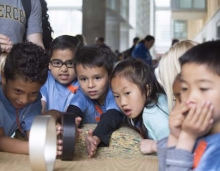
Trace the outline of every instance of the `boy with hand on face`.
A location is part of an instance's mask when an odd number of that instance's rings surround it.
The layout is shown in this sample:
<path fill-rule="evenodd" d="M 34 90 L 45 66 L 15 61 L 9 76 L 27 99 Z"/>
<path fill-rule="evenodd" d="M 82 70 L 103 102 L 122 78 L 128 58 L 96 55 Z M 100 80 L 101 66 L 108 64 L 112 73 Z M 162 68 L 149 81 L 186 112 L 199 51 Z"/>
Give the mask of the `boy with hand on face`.
<path fill-rule="evenodd" d="M 220 62 L 220 41 L 214 41 L 212 42 L 207 42 L 194 47 L 188 51 L 180 58 L 181 70 L 181 76 L 180 80 L 181 90 L 181 104 L 174 108 L 170 116 L 174 116 L 170 120 L 170 134 L 168 138 L 160 140 L 158 143 L 158 155 L 160 167 L 160 170 L 179 171 L 189 171 L 194 170 L 198 171 L 211 170 L 219 170 L 220 157 L 220 85 L 220 68 L 219 70 Z"/>

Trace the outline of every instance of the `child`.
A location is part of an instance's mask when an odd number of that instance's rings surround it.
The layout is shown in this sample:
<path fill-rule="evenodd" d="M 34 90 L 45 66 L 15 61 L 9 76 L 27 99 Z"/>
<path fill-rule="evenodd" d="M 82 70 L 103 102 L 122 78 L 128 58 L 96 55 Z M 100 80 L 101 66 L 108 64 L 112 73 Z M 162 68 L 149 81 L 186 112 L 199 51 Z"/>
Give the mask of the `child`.
<path fill-rule="evenodd" d="M 75 113 L 82 118 L 82 123 L 99 123 L 94 131 L 94 133 L 90 129 L 86 140 L 87 150 L 90 158 L 95 154 L 98 144 L 102 142 L 104 145 L 108 145 L 111 135 L 112 131 L 118 128 L 122 121 L 123 116 L 116 104 L 111 90 L 109 87 L 109 77 L 112 71 L 114 64 L 114 54 L 109 47 L 103 44 L 94 44 L 92 45 L 86 45 L 81 48 L 76 54 L 74 61 L 74 66 L 78 80 L 80 84 L 80 88 L 76 93 L 74 98 L 71 100 L 70 105 L 67 111 L 69 113 Z"/>
<path fill-rule="evenodd" d="M 117 104 L 121 110 L 127 117 L 127 122 L 135 129 L 139 131 L 144 139 L 141 143 L 140 151 L 145 154 L 156 152 L 156 141 L 165 137 L 169 134 L 168 121 L 168 111 L 167 100 L 163 90 L 159 85 L 150 67 L 142 61 L 132 58 L 121 62 L 117 65 L 112 74 L 111 81 L 111 87 Z"/>
<path fill-rule="evenodd" d="M 10 137 L 16 130 L 18 128 L 22 134 L 28 140 L 30 128 L 32 123 L 35 116 L 41 113 L 41 95 L 39 92 L 41 87 L 45 82 L 48 75 L 47 71 L 49 62 L 46 52 L 40 47 L 32 43 L 18 43 L 13 46 L 6 59 L 4 70 L 2 73 L 2 86 L 0 90 L 0 151 L 15 153 L 28 154 L 28 141 L 23 141 L 18 139 L 12 138 Z"/>
<path fill-rule="evenodd" d="M 49 53 L 48 51 L 50 60 L 49 67 L 48 78 L 46 82 L 41 89 L 42 99 L 42 107 L 43 105 L 42 113 L 43 113 L 49 110 L 54 109 L 59 111 L 64 112 L 66 111 L 71 99 L 73 98 L 76 90 L 77 90 L 78 86 L 79 85 L 77 80 L 76 77 L 74 69 L 73 60 L 76 52 L 80 44 L 79 40 L 76 37 L 65 35 L 61 36 L 60 36 L 53 40 L 50 46 Z"/>
<path fill-rule="evenodd" d="M 219 68 L 220 62 L 220 41 L 214 41 L 212 42 L 207 42 L 194 47 L 187 52 L 180 58 L 181 70 L 181 105 L 179 106 L 177 115 L 181 115 L 183 119 L 179 119 L 175 120 L 176 125 L 171 125 L 171 132 L 168 141 L 166 155 L 159 156 L 159 161 L 161 166 L 161 170 L 169 169 L 170 171 L 175 170 L 194 170 L 198 171 L 211 170 L 219 170 L 219 165 L 220 161 L 219 157 L 220 153 L 220 147 L 219 143 L 220 139 L 220 109 L 219 105 L 220 97 L 220 72 Z M 157 143 L 160 148 L 166 143 L 166 138 Z"/>
<path fill-rule="evenodd" d="M 157 80 L 163 88 L 167 96 L 169 111 L 171 111 L 174 105 L 173 96 L 172 85 L 176 77 L 180 72 L 180 66 L 179 59 L 181 55 L 191 48 L 197 45 L 198 43 L 195 42 L 190 40 L 184 40 L 176 43 L 169 49 L 169 51 L 164 54 L 160 61 L 158 66 L 155 70 L 155 75 L 157 79 Z"/>

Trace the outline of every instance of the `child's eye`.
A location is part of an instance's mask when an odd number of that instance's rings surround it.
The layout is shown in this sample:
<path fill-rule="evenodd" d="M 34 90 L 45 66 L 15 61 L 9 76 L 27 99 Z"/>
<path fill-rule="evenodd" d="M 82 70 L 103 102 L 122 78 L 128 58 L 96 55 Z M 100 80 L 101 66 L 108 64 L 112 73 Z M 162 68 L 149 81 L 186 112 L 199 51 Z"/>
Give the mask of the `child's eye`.
<path fill-rule="evenodd" d="M 114 98 L 119 98 L 119 96 L 118 95 L 114 95 Z"/>
<path fill-rule="evenodd" d="M 97 80 L 101 79 L 101 77 L 95 77 L 96 81 Z"/>
<path fill-rule="evenodd" d="M 201 91 L 207 91 L 209 89 L 207 88 L 200 88 Z"/>
<path fill-rule="evenodd" d="M 126 92 L 125 95 L 129 95 L 130 93 L 131 92 Z"/>
<path fill-rule="evenodd" d="M 34 96 L 38 94 L 38 92 L 32 92 L 32 93 L 30 94 Z"/>
<path fill-rule="evenodd" d="M 80 81 L 86 81 L 86 78 L 80 78 Z"/>
<path fill-rule="evenodd" d="M 16 89 L 13 91 L 17 94 L 21 94 L 21 90 L 17 89 Z"/>
<path fill-rule="evenodd" d="M 181 91 L 183 91 L 183 92 L 188 90 L 188 88 L 183 87 L 182 86 Z"/>

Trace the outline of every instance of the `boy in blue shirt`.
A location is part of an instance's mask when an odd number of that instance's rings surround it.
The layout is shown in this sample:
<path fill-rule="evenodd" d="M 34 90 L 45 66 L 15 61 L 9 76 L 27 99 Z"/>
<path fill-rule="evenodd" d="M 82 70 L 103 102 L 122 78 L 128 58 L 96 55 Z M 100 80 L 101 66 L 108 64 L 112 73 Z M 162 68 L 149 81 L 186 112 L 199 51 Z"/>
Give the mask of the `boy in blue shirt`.
<path fill-rule="evenodd" d="M 115 129 L 119 127 L 122 121 L 123 116 L 119 108 L 118 108 L 111 90 L 109 86 L 109 77 L 113 69 L 114 63 L 114 54 L 108 46 L 104 45 L 98 45 L 94 44 L 85 46 L 78 50 L 74 59 L 74 66 L 78 81 L 79 81 L 80 87 L 71 101 L 67 111 L 69 113 L 75 113 L 82 118 L 82 123 L 99 123 L 94 131 L 90 130 L 86 139 L 87 151 L 90 157 L 94 156 L 98 144 L 102 142 L 103 144 L 108 145 L 111 134 Z"/>
<path fill-rule="evenodd" d="M 0 151 L 10 152 L 15 153 L 28 154 L 28 141 L 20 140 L 15 138 L 11 138 L 12 134 L 18 129 L 27 140 L 29 139 L 29 134 L 31 125 L 35 116 L 41 113 L 41 95 L 39 92 L 41 87 L 45 82 L 47 78 L 48 74 L 48 67 L 49 61 L 45 50 L 38 46 L 34 44 L 29 42 L 30 43 L 19 43 L 14 45 L 11 50 L 7 57 L 4 69 L 4 72 L 2 72 L 2 86 L 0 90 Z"/>
<path fill-rule="evenodd" d="M 180 80 L 181 92 L 181 104 L 174 108 L 170 116 L 170 134 L 168 138 L 163 139 L 158 142 L 158 155 L 160 168 L 159 169 L 160 171 L 164 170 L 175 171 L 209 171 L 219 170 L 220 162 L 220 106 L 220 63 L 220 41 L 213 41 L 211 42 L 206 42 L 198 45 L 192 48 L 182 55 L 179 60 L 181 65 L 181 76 Z"/>
<path fill-rule="evenodd" d="M 74 57 L 77 50 L 80 45 L 80 44 L 79 40 L 75 37 L 66 35 L 63 35 L 58 37 L 52 41 L 49 50 L 49 55 L 50 61 L 49 65 L 48 78 L 46 82 L 42 87 L 41 89 L 42 99 L 42 113 L 46 113 L 45 112 L 52 109 L 57 110 L 61 112 L 65 112 L 66 111 L 71 99 L 73 98 L 76 90 L 77 90 L 78 86 L 79 85 L 75 74 L 73 62 Z"/>

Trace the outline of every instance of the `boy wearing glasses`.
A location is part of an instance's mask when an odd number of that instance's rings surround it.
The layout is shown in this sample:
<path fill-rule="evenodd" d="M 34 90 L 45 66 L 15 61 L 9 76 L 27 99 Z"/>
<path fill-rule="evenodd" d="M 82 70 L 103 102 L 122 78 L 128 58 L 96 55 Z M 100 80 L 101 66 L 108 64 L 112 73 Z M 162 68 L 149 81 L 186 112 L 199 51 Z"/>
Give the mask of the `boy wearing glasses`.
<path fill-rule="evenodd" d="M 75 37 L 66 35 L 62 35 L 53 40 L 51 43 L 48 54 L 49 54 L 50 61 L 49 65 L 48 78 L 46 82 L 42 87 L 41 89 L 42 99 L 42 113 L 44 113 L 49 110 L 53 109 L 57 110 L 61 112 L 65 112 L 66 111 L 71 99 L 72 99 L 79 85 L 75 74 L 73 62 L 74 57 L 76 52 L 80 45 L 80 44 L 79 40 Z"/>

